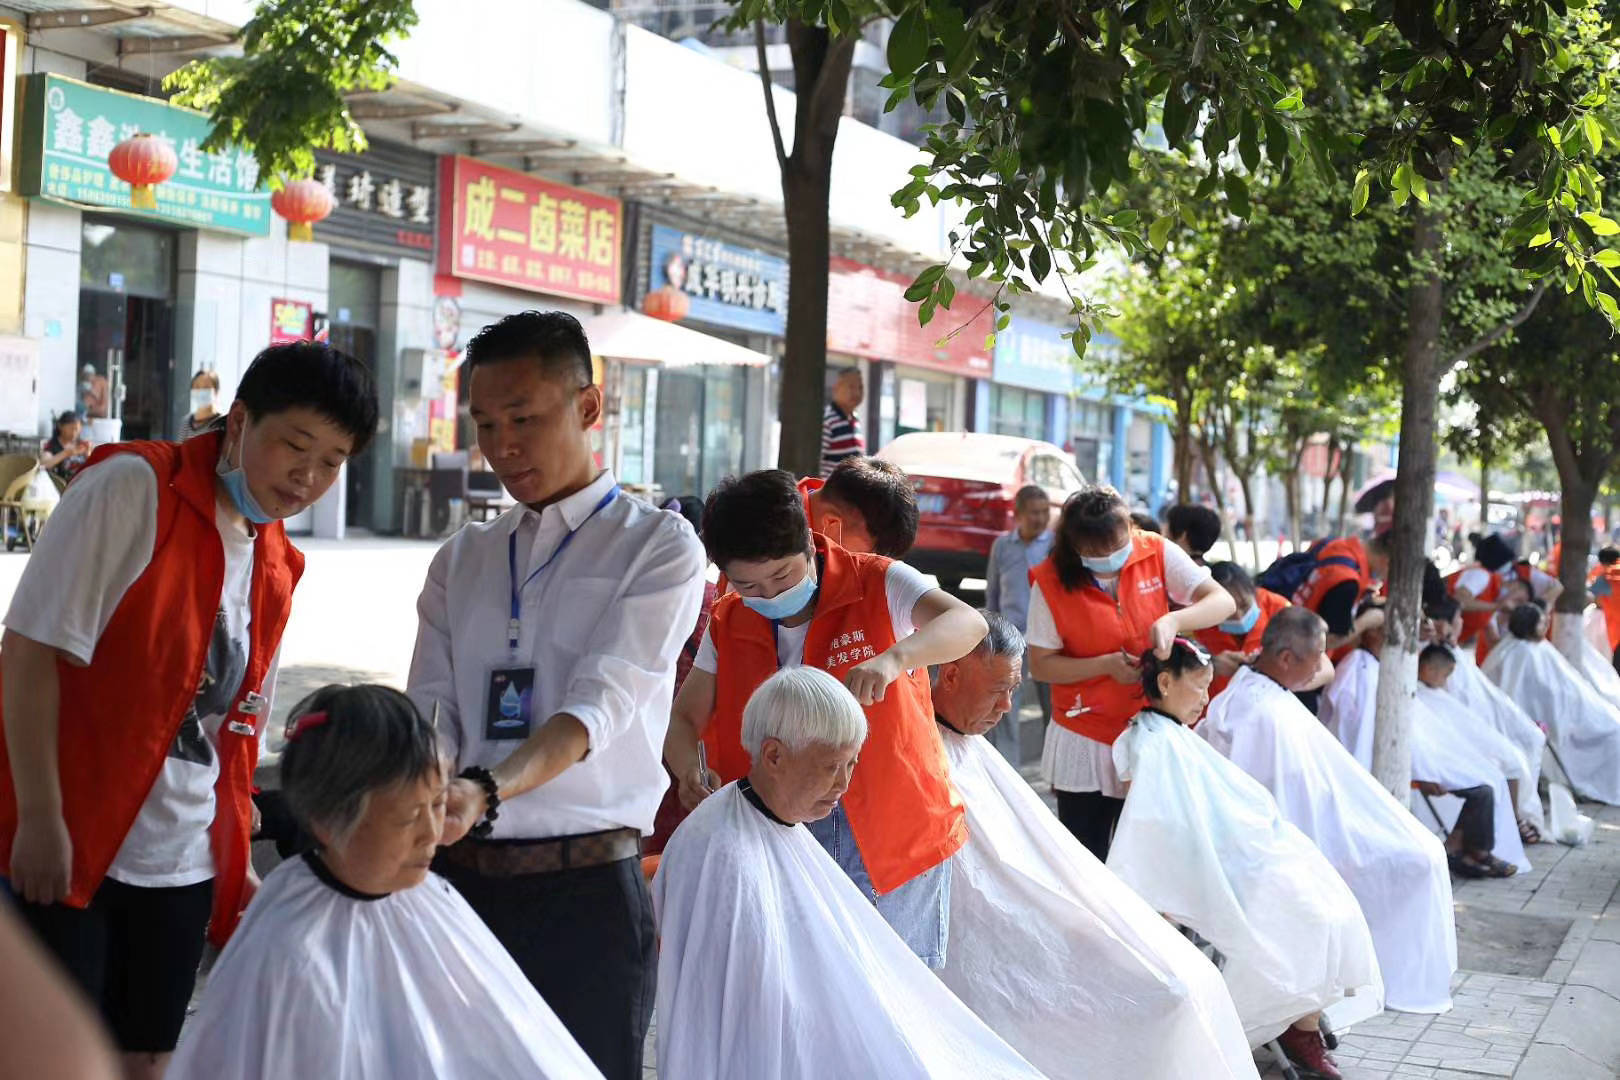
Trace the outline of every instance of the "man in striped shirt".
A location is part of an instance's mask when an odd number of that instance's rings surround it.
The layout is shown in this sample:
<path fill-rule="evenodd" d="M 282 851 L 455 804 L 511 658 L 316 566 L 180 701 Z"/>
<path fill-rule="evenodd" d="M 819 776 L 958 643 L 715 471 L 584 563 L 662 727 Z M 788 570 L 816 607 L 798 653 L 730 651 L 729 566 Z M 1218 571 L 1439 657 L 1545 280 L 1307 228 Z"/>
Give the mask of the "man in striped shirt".
<path fill-rule="evenodd" d="M 824 412 L 821 460 L 821 475 L 826 478 L 843 459 L 865 454 L 865 445 L 860 430 L 858 414 L 865 397 L 865 389 L 862 374 L 858 367 L 852 366 L 841 369 Z"/>

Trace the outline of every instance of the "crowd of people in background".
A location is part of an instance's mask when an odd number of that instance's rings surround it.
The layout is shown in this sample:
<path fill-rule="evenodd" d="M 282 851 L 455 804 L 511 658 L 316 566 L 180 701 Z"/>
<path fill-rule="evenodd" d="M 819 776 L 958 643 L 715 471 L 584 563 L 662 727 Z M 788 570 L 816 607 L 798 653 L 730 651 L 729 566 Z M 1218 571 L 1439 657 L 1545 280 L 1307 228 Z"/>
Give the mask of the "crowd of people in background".
<path fill-rule="evenodd" d="M 1562 603 L 1557 647 L 1547 625 L 1561 585 L 1488 536 L 1451 581 L 1428 574 L 1410 793 L 1391 794 L 1370 773 L 1390 550 L 1386 535 L 1330 537 L 1255 574 L 1212 557 L 1223 525 L 1209 507 L 1172 506 L 1161 523 L 1098 483 L 1056 506 L 1039 486 L 1018 491 L 1011 526 L 989 549 L 984 608 L 976 609 L 905 564 L 919 521 L 907 476 L 862 452 L 859 371 L 841 373 L 827 415 L 821 478 L 757 470 L 661 507 L 626 493 L 591 451 L 603 400 L 581 324 L 561 312 L 522 312 L 482 329 L 465 359 L 479 449 L 517 505 L 445 541 L 422 583 L 407 687 L 326 687 L 292 707 L 277 793 L 252 788 L 292 596 L 304 566 L 282 523 L 318 499 L 378 431 L 377 391 L 366 368 L 323 343 L 278 344 L 255 358 L 223 413 L 211 373 L 194 378 L 187 441 L 86 445 L 64 417 L 57 450 L 85 456 L 7 614 L 0 656 L 0 865 L 28 939 L 0 913 L 0 954 L 38 993 L 0 996 L 0 1074 L 48 1059 L 81 1078 L 638 1077 L 655 1008 L 658 1074 L 666 1078 L 1029 1076 L 1258 1077 L 1255 1050 L 1270 1046 L 1307 1078 L 1336 1080 L 1335 1033 L 1382 1011 L 1445 1012 L 1457 959 L 1451 879 L 1510 877 L 1544 839 L 1569 839 L 1538 788 L 1620 803 L 1620 550 L 1599 553 L 1591 625 Z M 1020 775 L 1022 706 L 1039 713 L 1054 814 Z M 261 884 L 249 858 L 253 839 L 275 839 L 285 859 Z M 224 949 L 187 1021 L 206 942 Z M 100 1011 L 101 1029 L 78 1012 L 64 982 Z"/>

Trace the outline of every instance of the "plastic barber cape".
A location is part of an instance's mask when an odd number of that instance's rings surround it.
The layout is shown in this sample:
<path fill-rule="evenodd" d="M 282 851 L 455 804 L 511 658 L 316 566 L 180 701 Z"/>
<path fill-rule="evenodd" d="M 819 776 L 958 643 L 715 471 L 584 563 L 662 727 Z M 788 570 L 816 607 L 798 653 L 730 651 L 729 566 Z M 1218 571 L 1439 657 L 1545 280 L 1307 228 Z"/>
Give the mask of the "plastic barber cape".
<path fill-rule="evenodd" d="M 1355 894 L 1372 933 L 1390 1008 L 1413 1012 L 1444 1012 L 1450 1008 L 1449 984 L 1456 967 L 1456 942 L 1449 870 L 1441 843 L 1363 769 L 1294 696 L 1260 671 L 1245 667 L 1211 706 L 1197 733 L 1271 792 L 1284 818 L 1310 837 Z"/>
<path fill-rule="evenodd" d="M 188 1023 L 167 1080 L 316 1080 L 484 1080 L 489 1077 L 535 1077 L 550 1080 L 600 1080 L 600 1074 L 483 922 L 448 883 L 433 874 L 415 888 L 372 900 L 346 891 L 302 858 L 285 862 L 268 876 L 209 978 L 198 1014 Z"/>
<path fill-rule="evenodd" d="M 1509 635 L 1493 649 L 1483 668 L 1483 672 L 1550 733 L 1550 747 L 1556 752 L 1577 794 L 1620 806 L 1620 704 L 1610 700 L 1548 641 L 1525 641 Z"/>
<path fill-rule="evenodd" d="M 1267 790 L 1171 717 L 1150 710 L 1141 712 L 1113 746 L 1116 768 L 1130 786 L 1109 854 L 1109 868 L 1157 910 L 1198 933 L 1224 955 L 1223 973 L 1251 1045 L 1269 1042 L 1295 1021 L 1324 1009 L 1340 1031 L 1383 1010 L 1383 988 L 1371 935 L 1354 895 L 1308 837 L 1283 819 Z"/>
<path fill-rule="evenodd" d="M 664 852 L 652 889 L 661 938 L 656 1007 L 659 1080 L 821 1080 L 866 1077 L 894 1080 L 1031 1078 L 1042 1076 L 985 1025 L 916 957 L 804 827 L 783 825 L 754 806 L 733 782 L 709 797 L 676 830 Z"/>
<path fill-rule="evenodd" d="M 1356 648 L 1336 665 L 1334 678 L 1321 695 L 1320 720 L 1365 770 L 1371 770 L 1375 727 L 1374 721 L 1375 713 L 1374 703 L 1378 661 L 1366 649 Z"/>
<path fill-rule="evenodd" d="M 1482 673 L 1472 649 L 1452 647 L 1451 651 L 1456 661 L 1456 666 L 1447 682 L 1445 693 L 1462 704 L 1459 717 L 1477 726 L 1488 726 L 1507 739 L 1518 752 L 1528 770 L 1519 785 L 1519 815 L 1545 834 L 1547 827 L 1538 790 L 1546 744 L 1546 734 L 1515 701 Z M 1504 769 L 1511 780 L 1516 777 L 1504 762 Z"/>
<path fill-rule="evenodd" d="M 966 808 L 970 839 L 953 860 L 947 964 L 939 976 L 987 1024 L 1052 1078 L 1133 1077 L 1148 1080 L 1254 1078 L 1257 1072 L 1236 1011 L 1219 973 L 1197 949 L 1112 874 L 1064 828 L 1026 782 L 982 736 L 967 737 L 941 727 L 953 780 Z"/>

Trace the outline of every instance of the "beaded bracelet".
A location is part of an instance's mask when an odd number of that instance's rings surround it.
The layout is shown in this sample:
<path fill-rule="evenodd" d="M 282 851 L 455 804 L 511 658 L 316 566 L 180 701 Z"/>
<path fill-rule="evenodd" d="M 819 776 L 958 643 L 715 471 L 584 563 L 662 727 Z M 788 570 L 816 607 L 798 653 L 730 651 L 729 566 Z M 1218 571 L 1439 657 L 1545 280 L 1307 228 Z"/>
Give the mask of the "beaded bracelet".
<path fill-rule="evenodd" d="M 497 783 L 489 769 L 479 766 L 473 766 L 465 769 L 459 774 L 460 778 L 470 780 L 476 783 L 483 789 L 486 799 L 486 809 L 482 819 L 470 829 L 469 835 L 477 839 L 487 838 L 492 833 L 494 824 L 499 815 L 498 811 L 501 801 Z"/>

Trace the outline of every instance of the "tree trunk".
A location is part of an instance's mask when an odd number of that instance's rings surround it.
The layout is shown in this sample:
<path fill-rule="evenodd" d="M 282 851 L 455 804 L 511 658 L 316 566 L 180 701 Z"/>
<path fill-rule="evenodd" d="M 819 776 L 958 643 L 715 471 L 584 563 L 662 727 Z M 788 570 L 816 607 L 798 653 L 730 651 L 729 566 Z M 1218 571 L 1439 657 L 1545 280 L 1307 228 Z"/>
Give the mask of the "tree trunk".
<path fill-rule="evenodd" d="M 1321 526 L 1325 530 L 1330 519 L 1331 494 L 1334 480 L 1337 475 L 1339 462 L 1336 460 L 1339 452 L 1338 434 L 1330 433 L 1325 449 L 1322 501 L 1320 515 Z"/>
<path fill-rule="evenodd" d="M 1356 452 L 1353 448 L 1346 447 L 1342 450 L 1340 474 L 1340 489 L 1336 523 L 1334 534 L 1343 537 L 1347 532 L 1351 490 Z"/>
<path fill-rule="evenodd" d="M 1186 409 L 1178 403 L 1173 455 L 1177 489 L 1176 502 L 1185 503 L 1190 502 L 1194 468 L 1191 423 L 1191 419 Z"/>
<path fill-rule="evenodd" d="M 786 28 L 795 73 L 796 115 L 793 150 L 785 153 L 776 119 L 768 69 L 764 64 L 763 35 L 759 37 L 762 78 L 780 166 L 791 278 L 780 389 L 780 420 L 779 467 L 801 476 L 819 476 L 825 383 L 830 243 L 830 181 L 833 154 L 857 37 L 834 38 L 825 29 L 789 19 Z"/>
<path fill-rule="evenodd" d="M 1555 606 L 1559 613 L 1569 613 L 1578 620 L 1586 605 L 1586 572 L 1593 536 L 1591 513 L 1596 497 L 1596 487 L 1577 477 L 1560 476 L 1562 526 L 1560 564 L 1555 571 L 1564 588 Z"/>
<path fill-rule="evenodd" d="M 1261 568 L 1260 542 L 1257 533 L 1254 500 L 1252 493 L 1252 476 L 1238 470 L 1237 477 L 1244 503 L 1244 519 L 1245 528 L 1252 550 L 1251 569 L 1257 574 Z M 1238 560 L 1235 546 L 1232 553 L 1233 561 Z"/>
<path fill-rule="evenodd" d="M 1443 243 L 1441 223 L 1434 211 L 1414 205 L 1411 242 L 1413 281 L 1408 294 L 1408 325 L 1403 360 L 1403 383 L 1398 470 L 1395 483 L 1385 643 L 1380 659 L 1372 773 L 1403 806 L 1409 804 L 1411 775 L 1409 734 L 1416 689 L 1416 665 L 1426 538 L 1432 510 L 1437 459 L 1437 411 L 1441 366 L 1438 348 L 1444 300 L 1439 261 Z"/>

